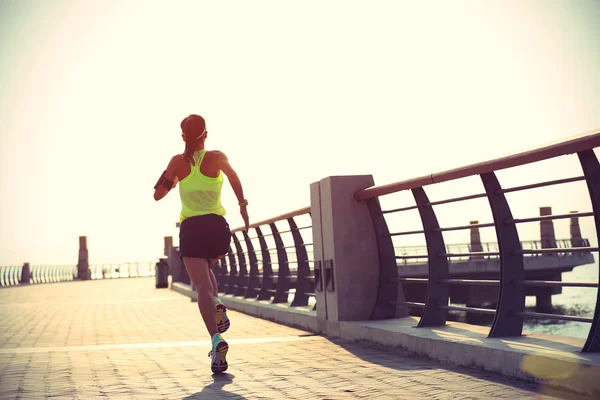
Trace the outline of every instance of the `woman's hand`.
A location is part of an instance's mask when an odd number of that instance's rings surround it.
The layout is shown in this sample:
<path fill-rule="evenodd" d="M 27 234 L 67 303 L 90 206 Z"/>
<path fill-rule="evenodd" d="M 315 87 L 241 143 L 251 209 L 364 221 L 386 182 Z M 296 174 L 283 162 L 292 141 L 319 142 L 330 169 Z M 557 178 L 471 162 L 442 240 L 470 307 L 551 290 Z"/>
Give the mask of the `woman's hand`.
<path fill-rule="evenodd" d="M 245 206 L 240 206 L 240 213 L 244 221 L 245 227 L 247 232 L 249 229 L 249 219 L 247 210 L 247 206 L 243 205 Z"/>

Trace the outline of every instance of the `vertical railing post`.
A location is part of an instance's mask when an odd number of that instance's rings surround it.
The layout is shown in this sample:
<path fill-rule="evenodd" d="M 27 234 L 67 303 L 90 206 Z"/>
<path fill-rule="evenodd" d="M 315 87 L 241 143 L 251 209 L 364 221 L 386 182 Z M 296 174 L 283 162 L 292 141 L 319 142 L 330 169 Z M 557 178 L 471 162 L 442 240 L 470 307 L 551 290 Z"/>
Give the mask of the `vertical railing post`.
<path fill-rule="evenodd" d="M 518 336 L 522 335 L 523 319 L 523 314 L 525 307 L 525 288 L 521 283 L 525 278 L 523 256 L 520 252 L 522 248 L 510 208 L 496 175 L 492 172 L 480 174 L 488 198 L 494 221 L 500 256 L 500 289 L 496 312 L 489 337 L 505 337 Z"/>
<path fill-rule="evenodd" d="M 247 231 L 242 232 L 246 245 L 250 266 L 249 276 L 248 281 L 248 285 L 244 294 L 244 298 L 256 298 L 258 294 L 259 281 L 258 276 L 258 265 L 257 258 L 255 252 L 254 247 L 250 238 Z"/>
<path fill-rule="evenodd" d="M 272 264 L 269 250 L 265 239 L 260 228 L 256 227 L 255 229 L 258 237 L 261 249 L 262 265 L 262 275 L 261 288 L 260 292 L 258 296 L 258 300 L 270 300 L 273 294 L 274 283 L 273 276 Z"/>
<path fill-rule="evenodd" d="M 287 303 L 290 286 L 290 277 L 289 264 L 286 250 L 283 241 L 275 223 L 269 224 L 275 243 L 277 253 L 278 275 L 276 290 L 272 303 Z"/>
<path fill-rule="evenodd" d="M 405 317 L 409 315 L 408 307 L 404 304 L 405 298 L 403 290 L 401 285 L 398 281 L 398 267 L 395 255 L 395 251 L 393 243 L 391 239 L 389 229 L 381 208 L 379 200 L 376 196 L 366 201 L 370 215 L 376 240 L 379 256 L 379 285 L 376 303 L 370 319 L 375 320 Z"/>
<path fill-rule="evenodd" d="M 228 283 L 225 294 L 231 294 L 233 295 L 236 291 L 239 283 L 236 258 L 230 245 L 227 255 L 229 262 L 230 267 Z"/>
<path fill-rule="evenodd" d="M 236 251 L 238 262 L 239 260 L 239 265 L 238 284 L 236 290 L 233 294 L 235 296 L 243 296 L 245 293 L 248 286 L 248 275 L 246 259 L 244 252 L 236 233 L 232 233 L 232 237 Z"/>
<path fill-rule="evenodd" d="M 583 170 L 591 200 L 596 232 L 598 241 L 600 238 L 600 165 L 592 149 L 577 153 Z M 596 302 L 593 320 L 586 341 L 582 350 L 584 352 L 600 352 L 600 287 L 596 292 Z M 600 273 L 599 275 L 599 284 L 600 282 Z"/>
<path fill-rule="evenodd" d="M 220 259 L 220 268 L 218 268 L 217 282 L 218 288 L 218 292 L 221 293 L 225 293 L 228 283 L 229 280 L 227 264 L 227 257 L 225 256 Z"/>
<path fill-rule="evenodd" d="M 293 239 L 296 253 L 297 269 L 297 280 L 295 296 L 291 304 L 293 306 L 304 306 L 308 305 L 310 285 L 310 266 L 308 261 L 308 257 L 304 241 L 300 232 L 293 218 L 293 217 L 287 219 Z"/>
<path fill-rule="evenodd" d="M 447 306 L 449 302 L 450 290 L 449 284 L 441 281 L 449 279 L 449 267 L 447 257 L 439 255 L 446 252 L 446 248 L 442 234 L 434 211 L 423 188 L 411 189 L 418 208 L 422 223 L 427 246 L 429 275 L 425 308 L 419 322 L 418 327 L 425 327 L 442 326 L 446 324 L 447 316 L 447 309 L 439 308 L 442 306 Z"/>

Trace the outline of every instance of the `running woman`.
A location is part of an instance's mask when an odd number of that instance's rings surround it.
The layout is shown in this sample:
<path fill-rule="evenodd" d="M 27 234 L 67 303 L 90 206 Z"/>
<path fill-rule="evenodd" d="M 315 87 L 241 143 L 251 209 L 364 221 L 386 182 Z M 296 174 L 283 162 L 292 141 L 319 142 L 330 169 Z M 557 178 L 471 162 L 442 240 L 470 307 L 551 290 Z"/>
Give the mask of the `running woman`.
<path fill-rule="evenodd" d="M 231 237 L 229 225 L 224 217 L 225 210 L 221 203 L 221 192 L 224 172 L 239 202 L 241 215 L 247 231 L 249 226 L 247 208 L 248 202 L 244 197 L 240 179 L 223 152 L 205 150 L 205 142 L 208 134 L 205 121 L 201 116 L 192 113 L 181 122 L 182 137 L 185 143 L 184 153 L 173 156 L 155 186 L 154 198 L 158 201 L 164 197 L 179 183 L 179 190 L 182 206 L 180 217 L 180 256 L 197 291 L 199 310 L 212 340 L 212 349 L 208 356 L 212 358 L 211 367 L 213 373 L 224 372 L 228 367 L 226 359 L 228 345 L 221 335 L 230 326 L 225 307 L 218 298 L 218 288 L 215 276 L 211 269 L 212 264 L 225 255 L 229 248 Z"/>

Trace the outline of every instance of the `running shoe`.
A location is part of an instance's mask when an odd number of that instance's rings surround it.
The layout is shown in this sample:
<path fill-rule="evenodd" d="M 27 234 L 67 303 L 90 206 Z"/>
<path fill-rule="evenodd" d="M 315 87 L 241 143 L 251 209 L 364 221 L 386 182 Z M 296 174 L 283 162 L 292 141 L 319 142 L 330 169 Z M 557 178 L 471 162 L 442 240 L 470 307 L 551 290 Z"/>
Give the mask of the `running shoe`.
<path fill-rule="evenodd" d="M 228 351 L 228 343 L 224 340 L 220 334 L 215 334 L 212 340 L 212 349 L 208 355 L 212 359 L 211 364 L 211 369 L 213 373 L 222 373 L 228 369 L 228 364 L 226 360 L 226 355 Z"/>
<path fill-rule="evenodd" d="M 218 298 L 215 298 L 216 312 L 216 320 L 218 333 L 224 333 L 229 329 L 230 325 L 230 321 L 226 314 L 227 310 L 226 308 Z"/>

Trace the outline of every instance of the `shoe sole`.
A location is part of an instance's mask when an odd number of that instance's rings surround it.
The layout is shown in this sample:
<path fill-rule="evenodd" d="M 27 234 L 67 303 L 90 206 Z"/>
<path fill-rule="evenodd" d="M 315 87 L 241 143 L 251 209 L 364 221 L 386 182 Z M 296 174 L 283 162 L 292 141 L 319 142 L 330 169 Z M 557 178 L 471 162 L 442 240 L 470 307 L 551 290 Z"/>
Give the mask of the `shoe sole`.
<path fill-rule="evenodd" d="M 226 332 L 229 328 L 230 327 L 230 323 L 229 319 L 226 314 L 227 309 L 226 308 L 223 304 L 217 304 L 216 307 L 216 319 L 218 331 L 218 333 L 222 333 Z"/>
<path fill-rule="evenodd" d="M 228 344 L 224 341 L 220 341 L 217 345 L 214 351 L 211 365 L 211 369 L 213 373 L 222 373 L 228 369 L 228 364 L 226 360 L 226 355 L 228 351 Z"/>

